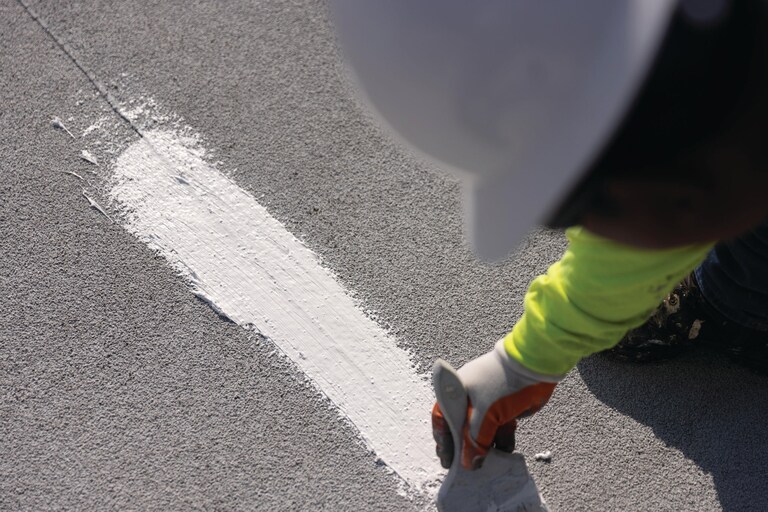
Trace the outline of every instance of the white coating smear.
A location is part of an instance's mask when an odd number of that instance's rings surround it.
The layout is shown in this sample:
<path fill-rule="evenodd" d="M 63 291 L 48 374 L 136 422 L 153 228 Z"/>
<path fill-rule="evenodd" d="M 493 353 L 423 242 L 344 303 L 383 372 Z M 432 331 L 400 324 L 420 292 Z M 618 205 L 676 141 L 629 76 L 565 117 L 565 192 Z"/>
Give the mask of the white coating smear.
<path fill-rule="evenodd" d="M 171 131 L 153 130 L 127 148 L 116 160 L 110 197 L 118 202 L 126 229 L 163 255 L 176 269 L 191 281 L 194 293 L 237 324 L 252 327 L 273 341 L 339 409 L 353 423 L 370 449 L 412 488 L 431 493 L 441 472 L 436 458 L 428 417 L 434 398 L 428 383 L 417 373 L 407 352 L 397 347 L 395 340 L 358 308 L 353 299 L 331 273 L 320 265 L 317 256 L 293 236 L 250 195 L 202 159 L 205 153 L 194 138 L 183 137 Z"/>

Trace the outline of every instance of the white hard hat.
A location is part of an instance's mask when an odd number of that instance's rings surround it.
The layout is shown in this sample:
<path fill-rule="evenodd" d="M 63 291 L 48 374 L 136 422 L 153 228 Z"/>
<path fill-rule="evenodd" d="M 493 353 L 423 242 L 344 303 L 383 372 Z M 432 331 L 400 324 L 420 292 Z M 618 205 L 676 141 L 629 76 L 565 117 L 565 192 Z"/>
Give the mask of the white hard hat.
<path fill-rule="evenodd" d="M 464 180 L 466 218 L 471 240 L 479 257 L 488 260 L 499 260 L 514 248 L 529 228 L 553 211 L 599 153 L 627 111 L 653 61 L 675 9 L 676 0 L 444 0 L 332 0 L 332 8 L 343 53 L 366 99 L 398 136 L 446 170 L 458 173 Z"/>

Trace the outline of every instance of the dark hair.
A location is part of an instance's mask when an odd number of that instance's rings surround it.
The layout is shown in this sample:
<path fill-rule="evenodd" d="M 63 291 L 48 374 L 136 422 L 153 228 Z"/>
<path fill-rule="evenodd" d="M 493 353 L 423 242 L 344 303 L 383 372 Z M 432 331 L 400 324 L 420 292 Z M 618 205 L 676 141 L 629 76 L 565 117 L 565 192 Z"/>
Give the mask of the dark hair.
<path fill-rule="evenodd" d="M 761 77 L 768 66 L 760 32 L 768 27 L 764 22 L 765 9 L 763 0 L 734 0 L 725 2 L 723 10 L 717 18 L 704 21 L 691 16 L 682 5 L 678 6 L 650 72 L 619 128 L 601 153 L 546 223 L 550 227 L 565 227 L 577 224 L 587 210 L 609 215 L 614 207 L 604 192 L 607 178 L 620 176 L 652 179 L 695 178 L 696 170 L 676 165 L 695 150 L 709 143 L 728 126 L 753 94 L 758 94 L 763 85 Z"/>

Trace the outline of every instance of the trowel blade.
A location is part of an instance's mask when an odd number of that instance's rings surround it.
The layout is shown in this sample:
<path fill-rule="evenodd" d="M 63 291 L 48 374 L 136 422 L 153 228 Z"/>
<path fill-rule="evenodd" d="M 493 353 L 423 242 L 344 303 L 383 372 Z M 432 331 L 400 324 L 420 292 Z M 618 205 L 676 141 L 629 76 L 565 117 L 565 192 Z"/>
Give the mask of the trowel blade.
<path fill-rule="evenodd" d="M 462 437 L 460 433 L 466 419 L 467 401 L 466 391 L 456 371 L 446 361 L 438 360 L 433 368 L 433 383 L 438 403 L 451 430 L 454 443 L 454 457 L 452 465 L 439 491 L 437 499 L 437 507 L 440 512 L 548 512 L 548 509 L 528 471 L 524 457 L 518 453 L 505 453 L 494 448 L 490 450 L 481 469 L 471 471 L 465 470 L 461 465 L 460 460 Z"/>

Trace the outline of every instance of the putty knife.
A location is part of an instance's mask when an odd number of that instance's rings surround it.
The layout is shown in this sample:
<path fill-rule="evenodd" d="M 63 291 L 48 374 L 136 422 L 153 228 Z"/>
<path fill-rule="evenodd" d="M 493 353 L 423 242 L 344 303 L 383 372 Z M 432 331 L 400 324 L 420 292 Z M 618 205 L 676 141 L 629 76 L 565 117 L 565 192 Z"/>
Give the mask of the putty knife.
<path fill-rule="evenodd" d="M 466 417 L 468 400 L 466 391 L 456 371 L 445 361 L 438 359 L 433 367 L 433 384 L 438 403 L 451 430 L 454 443 L 454 456 L 452 465 L 438 493 L 437 507 L 440 512 L 545 512 L 549 511 L 528 471 L 524 457 L 518 453 L 508 453 L 492 448 L 489 452 L 481 468 L 473 471 L 464 470 L 460 463 L 463 437 L 461 433 Z"/>

